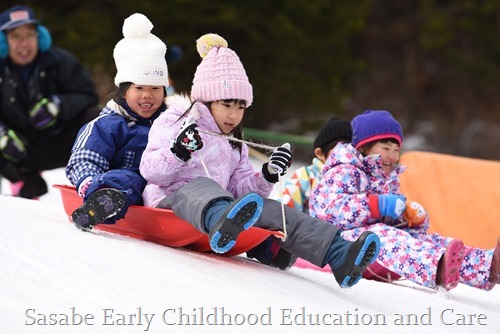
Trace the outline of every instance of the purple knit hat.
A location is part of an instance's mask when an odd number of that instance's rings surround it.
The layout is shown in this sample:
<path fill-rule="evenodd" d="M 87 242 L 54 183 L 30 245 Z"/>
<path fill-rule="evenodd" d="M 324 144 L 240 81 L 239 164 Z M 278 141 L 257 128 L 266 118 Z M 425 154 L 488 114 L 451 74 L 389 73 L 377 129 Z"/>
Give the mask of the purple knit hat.
<path fill-rule="evenodd" d="M 361 114 L 353 118 L 351 122 L 353 132 L 352 145 L 357 149 L 367 143 L 383 139 L 392 138 L 396 140 L 401 148 L 403 141 L 403 135 L 401 126 L 391 114 L 390 112 L 383 110 L 366 110 Z"/>
<path fill-rule="evenodd" d="M 246 107 L 249 107 L 253 101 L 253 90 L 240 59 L 234 51 L 228 48 L 228 44 L 223 38 L 216 34 L 205 34 L 197 40 L 197 49 L 202 59 L 195 73 L 191 90 L 191 97 L 195 100 L 205 102 L 209 102 L 227 99 L 238 99 L 246 101 Z"/>

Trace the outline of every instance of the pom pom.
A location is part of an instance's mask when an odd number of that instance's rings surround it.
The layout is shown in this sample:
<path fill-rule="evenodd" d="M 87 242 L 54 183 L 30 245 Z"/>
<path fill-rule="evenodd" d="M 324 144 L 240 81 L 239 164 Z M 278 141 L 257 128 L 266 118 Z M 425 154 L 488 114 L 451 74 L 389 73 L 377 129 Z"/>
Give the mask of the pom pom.
<path fill-rule="evenodd" d="M 127 18 L 124 22 L 122 31 L 125 38 L 141 38 L 146 36 L 150 34 L 151 30 L 153 29 L 153 25 L 151 21 L 144 15 L 139 13 L 135 13 Z"/>
<path fill-rule="evenodd" d="M 216 34 L 205 34 L 197 40 L 197 50 L 201 57 L 205 58 L 209 51 L 213 49 L 213 48 L 228 47 L 228 44 L 226 40 L 220 36 Z"/>

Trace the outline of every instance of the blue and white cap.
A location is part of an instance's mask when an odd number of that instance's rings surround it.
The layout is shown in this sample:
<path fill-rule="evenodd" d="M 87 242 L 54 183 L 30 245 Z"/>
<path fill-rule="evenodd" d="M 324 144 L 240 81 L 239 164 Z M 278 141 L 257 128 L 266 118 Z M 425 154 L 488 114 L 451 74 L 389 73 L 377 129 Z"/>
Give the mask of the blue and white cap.
<path fill-rule="evenodd" d="M 29 8 L 24 6 L 14 6 L 4 12 L 0 16 L 0 31 L 4 31 L 16 28 L 17 27 L 28 24 L 39 24 L 39 22 L 36 18 L 33 11 Z"/>

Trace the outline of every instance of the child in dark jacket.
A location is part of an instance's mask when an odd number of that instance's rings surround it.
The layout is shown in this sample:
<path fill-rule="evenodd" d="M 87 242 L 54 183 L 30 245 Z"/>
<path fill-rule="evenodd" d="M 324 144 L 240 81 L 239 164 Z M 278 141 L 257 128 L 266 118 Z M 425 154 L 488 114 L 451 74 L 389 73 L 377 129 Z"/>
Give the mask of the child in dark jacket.
<path fill-rule="evenodd" d="M 147 181 L 139 174 L 139 164 L 148 139 L 149 131 L 153 122 L 166 108 L 165 101 L 168 84 L 168 71 L 165 59 L 166 45 L 157 37 L 150 32 L 154 25 L 144 15 L 136 13 L 125 20 L 123 27 L 124 38 L 115 45 L 114 55 L 117 71 L 115 83 L 118 87 L 113 96 L 99 116 L 81 129 L 72 149 L 72 153 L 66 168 L 66 174 L 71 183 L 76 186 L 78 193 L 84 200 L 84 204 L 73 212 L 72 217 L 73 223 L 82 230 L 88 230 L 97 224 L 105 222 L 111 224 L 122 218 L 131 204 L 142 204 L 142 193 Z"/>
<path fill-rule="evenodd" d="M 294 171 L 290 178 L 284 184 L 284 188 L 281 200 L 284 205 L 294 208 L 309 215 L 309 200 L 310 194 L 317 182 L 321 179 L 323 166 L 331 152 L 338 142 L 349 143 L 352 139 L 352 131 L 350 122 L 336 117 L 331 117 L 323 126 L 320 130 L 313 143 L 313 151 L 314 157 L 310 165 L 303 166 Z M 274 237 L 270 237 L 246 253 L 249 258 L 254 258 L 263 263 L 283 270 L 287 270 L 295 263 L 297 258 L 282 248 L 278 239 Z"/>
<path fill-rule="evenodd" d="M 270 158 L 259 171 L 255 171 L 249 161 L 247 144 L 242 142 L 241 122 L 247 109 L 253 102 L 252 87 L 239 58 L 222 37 L 214 34 L 206 34 L 198 40 L 197 48 L 203 59 L 196 71 L 190 97 L 174 96 L 169 99 L 169 107 L 153 124 L 140 167 L 141 172 L 148 181 L 143 196 L 145 206 L 172 209 L 174 213 L 208 236 L 212 251 L 223 254 L 233 247 L 239 234 L 253 225 L 272 230 L 283 230 L 286 225 L 287 237 L 280 245 L 290 253 L 304 258 L 318 266 L 330 266 L 339 285 L 345 289 L 357 283 L 366 267 L 374 260 L 378 251 L 379 239 L 373 232 L 365 233 L 352 243 L 341 238 L 339 228 L 285 206 L 283 216 L 280 203 L 267 198 L 280 175 L 284 175 L 290 165 L 292 156 L 288 144 L 275 149 Z"/>

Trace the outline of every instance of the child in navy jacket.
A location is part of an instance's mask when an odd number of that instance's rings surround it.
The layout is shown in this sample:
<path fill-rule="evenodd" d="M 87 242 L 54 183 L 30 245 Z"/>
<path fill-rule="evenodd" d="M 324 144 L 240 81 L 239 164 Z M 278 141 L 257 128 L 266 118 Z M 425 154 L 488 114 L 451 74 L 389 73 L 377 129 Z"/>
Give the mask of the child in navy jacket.
<path fill-rule="evenodd" d="M 123 28 L 124 38 L 115 45 L 114 56 L 117 69 L 115 83 L 118 87 L 112 98 L 101 112 L 99 116 L 81 129 L 73 147 L 71 156 L 66 168 L 66 174 L 71 183 L 77 187 L 78 194 L 84 199 L 84 204 L 73 212 L 72 217 L 73 223 L 82 230 L 89 230 L 95 225 L 103 222 L 112 224 L 123 217 L 131 204 L 142 204 L 142 195 L 146 182 L 139 172 L 139 164 L 148 139 L 149 131 L 153 121 L 166 109 L 165 100 L 168 83 L 168 71 L 165 59 L 166 45 L 157 37 L 149 32 L 154 27 L 146 16 L 135 13 L 125 20 Z"/>

